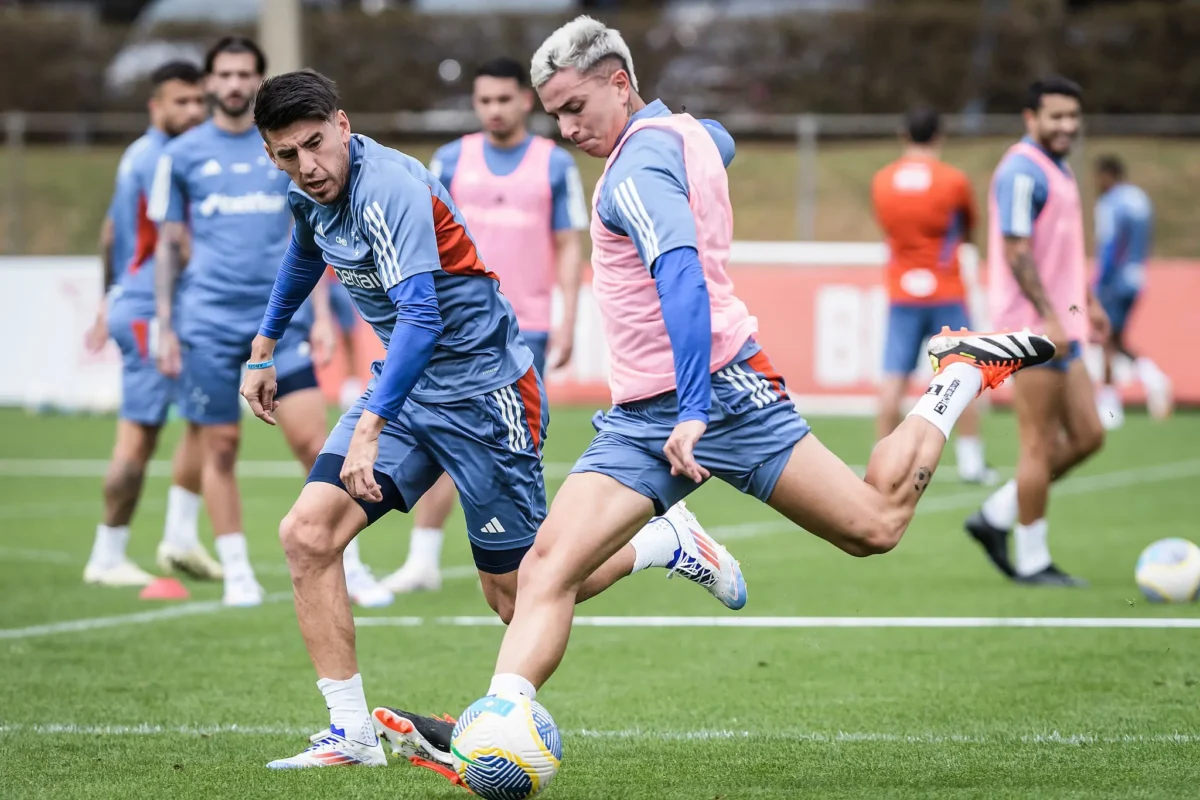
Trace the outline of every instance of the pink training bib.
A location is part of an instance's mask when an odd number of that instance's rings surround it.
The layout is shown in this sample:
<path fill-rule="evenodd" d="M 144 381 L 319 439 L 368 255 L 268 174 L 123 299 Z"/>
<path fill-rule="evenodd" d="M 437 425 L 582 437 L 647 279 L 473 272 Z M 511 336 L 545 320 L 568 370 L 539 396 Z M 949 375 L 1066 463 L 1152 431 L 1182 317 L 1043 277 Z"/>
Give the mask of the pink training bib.
<path fill-rule="evenodd" d="M 1017 153 L 1028 157 L 1043 170 L 1050 185 L 1046 203 L 1034 223 L 1031 241 L 1033 258 L 1050 303 L 1069 338 L 1082 341 L 1088 336 L 1087 293 L 1087 266 L 1083 223 L 1079 189 L 1073 174 L 1066 173 L 1040 149 L 1024 141 L 1010 147 L 1000 165 Z M 1024 295 L 1011 271 L 1004 254 L 1004 237 L 1000 229 L 999 214 L 994 189 L 989 192 L 988 256 L 989 302 L 993 327 L 999 330 L 1019 330 L 1027 327 L 1038 333 L 1044 333 L 1044 321 Z"/>
<path fill-rule="evenodd" d="M 509 175 L 497 176 L 487 166 L 484 153 L 485 134 L 477 133 L 463 136 L 461 153 L 451 181 L 450 193 L 465 219 L 484 263 L 498 276 L 503 294 L 512 304 L 520 329 L 530 331 L 549 331 L 551 326 L 551 298 L 556 281 L 550 160 L 555 144 L 544 137 L 534 136 L 518 167 Z"/>
<path fill-rule="evenodd" d="M 610 385 L 614 404 L 632 402 L 675 390 L 676 382 L 672 352 L 654 279 L 643 263 L 632 240 L 607 230 L 596 210 L 604 180 L 630 136 L 644 127 L 668 129 L 682 138 L 690 206 L 695 216 L 699 259 L 703 269 L 709 294 L 712 331 L 710 373 L 731 362 L 747 339 L 757 332 L 757 321 L 736 296 L 726 269 L 732 238 L 732 212 L 726 171 L 720 154 L 708 131 L 689 114 L 636 120 L 610 155 L 593 197 L 592 236 L 593 292 L 600 310 L 610 354 Z"/>

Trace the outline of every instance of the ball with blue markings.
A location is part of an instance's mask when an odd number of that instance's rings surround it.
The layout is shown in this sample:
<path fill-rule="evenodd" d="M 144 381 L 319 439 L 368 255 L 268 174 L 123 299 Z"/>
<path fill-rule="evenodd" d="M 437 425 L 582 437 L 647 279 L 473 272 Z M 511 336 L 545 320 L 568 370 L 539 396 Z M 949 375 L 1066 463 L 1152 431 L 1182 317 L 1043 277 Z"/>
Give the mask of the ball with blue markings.
<path fill-rule="evenodd" d="M 537 702 L 520 695 L 502 697 L 490 695 L 475 702 L 460 716 L 452 734 L 451 750 L 455 771 L 470 790 L 486 800 L 522 800 L 542 792 L 557 774 L 562 758 L 562 741 L 558 728 L 546 710 Z"/>
<path fill-rule="evenodd" d="M 1190 541 L 1179 538 L 1167 538 L 1155 542 L 1144 550 L 1138 560 L 1135 572 L 1137 584 L 1147 599 L 1152 602 L 1181 603 L 1194 601 L 1200 593 L 1200 548 Z"/>

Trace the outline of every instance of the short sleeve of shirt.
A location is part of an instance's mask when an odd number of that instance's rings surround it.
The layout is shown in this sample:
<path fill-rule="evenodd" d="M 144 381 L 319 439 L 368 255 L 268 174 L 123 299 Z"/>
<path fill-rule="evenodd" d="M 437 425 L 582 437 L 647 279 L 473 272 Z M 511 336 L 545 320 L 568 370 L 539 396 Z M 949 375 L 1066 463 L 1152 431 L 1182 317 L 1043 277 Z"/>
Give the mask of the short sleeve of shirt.
<path fill-rule="evenodd" d="M 185 222 L 187 217 L 186 166 L 185 158 L 174 149 L 168 146 L 159 157 L 155 166 L 147 207 L 147 217 L 153 222 Z"/>
<path fill-rule="evenodd" d="M 1042 169 L 1025 156 L 1018 154 L 1009 157 L 1001 167 L 994 184 L 994 191 L 999 217 L 1001 232 L 1005 237 L 1028 238 L 1033 235 L 1033 225 L 1045 204 L 1048 194 L 1048 181 Z"/>
<path fill-rule="evenodd" d="M 646 129 L 634 132 L 605 177 L 598 211 L 602 222 L 613 232 L 630 238 L 635 244 L 644 264 L 651 270 L 658 255 L 680 247 L 697 247 L 695 219 L 688 202 L 688 186 L 681 141 L 677 135 L 665 130 Z"/>
<path fill-rule="evenodd" d="M 581 177 L 575 160 L 564 148 L 556 146 L 551 154 L 550 165 L 550 174 L 552 201 L 552 230 L 556 232 L 566 230 L 585 230 L 589 221 Z"/>
<path fill-rule="evenodd" d="M 436 271 L 441 268 L 430 187 L 410 173 L 400 163 L 383 160 L 366 160 L 353 191 L 351 206 L 356 224 L 372 248 L 376 268 L 385 290 L 389 290 L 405 279 L 419 273 Z"/>
<path fill-rule="evenodd" d="M 445 145 L 436 151 L 429 164 L 429 171 L 448 191 L 453 178 L 455 169 L 461 153 L 462 144 L 460 139 Z"/>

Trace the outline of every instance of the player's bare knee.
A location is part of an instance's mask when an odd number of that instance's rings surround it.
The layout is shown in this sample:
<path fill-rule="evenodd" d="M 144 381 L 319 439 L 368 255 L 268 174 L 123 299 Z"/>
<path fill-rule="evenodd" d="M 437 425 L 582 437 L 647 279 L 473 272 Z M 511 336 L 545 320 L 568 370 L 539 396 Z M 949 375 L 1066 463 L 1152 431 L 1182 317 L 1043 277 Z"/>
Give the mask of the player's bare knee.
<path fill-rule="evenodd" d="M 294 507 L 280 523 L 279 531 L 280 541 L 292 571 L 322 564 L 326 564 L 340 558 L 340 551 L 336 546 L 336 536 L 332 526 L 308 510 L 301 507 Z"/>
<path fill-rule="evenodd" d="M 897 514 L 889 514 L 877 518 L 867 529 L 865 535 L 860 538 L 858 542 L 861 552 L 855 554 L 863 557 L 886 554 L 895 548 L 907 527 L 908 520 Z"/>

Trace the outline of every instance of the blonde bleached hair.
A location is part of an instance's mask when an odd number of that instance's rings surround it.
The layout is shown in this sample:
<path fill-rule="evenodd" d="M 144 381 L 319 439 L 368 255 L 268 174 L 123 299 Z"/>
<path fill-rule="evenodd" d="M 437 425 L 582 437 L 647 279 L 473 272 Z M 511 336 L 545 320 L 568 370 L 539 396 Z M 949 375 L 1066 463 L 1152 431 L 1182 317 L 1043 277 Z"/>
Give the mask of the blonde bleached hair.
<path fill-rule="evenodd" d="M 530 76 L 532 86 L 536 89 L 547 82 L 560 69 L 573 68 L 582 74 L 587 74 L 605 60 L 615 58 L 620 60 L 623 68 L 628 73 L 633 90 L 638 92 L 638 85 L 630 51 L 619 31 L 609 28 L 599 21 L 585 15 L 581 15 L 553 32 L 538 49 L 532 58 Z"/>

